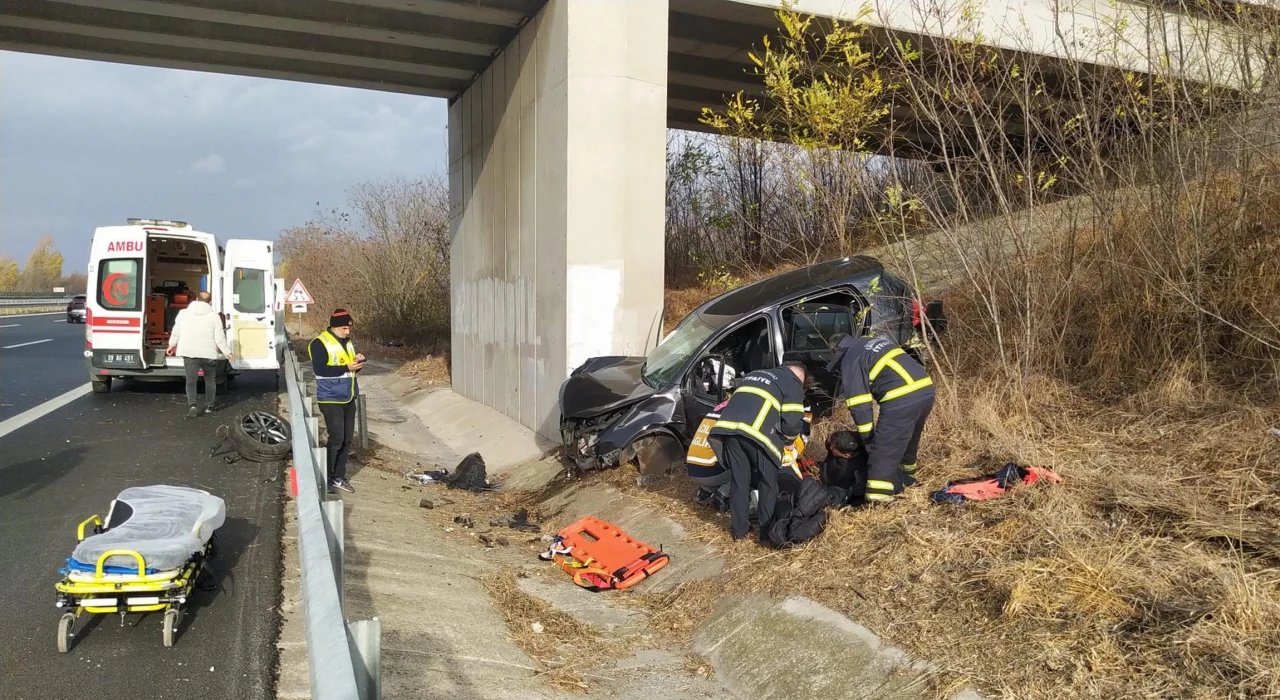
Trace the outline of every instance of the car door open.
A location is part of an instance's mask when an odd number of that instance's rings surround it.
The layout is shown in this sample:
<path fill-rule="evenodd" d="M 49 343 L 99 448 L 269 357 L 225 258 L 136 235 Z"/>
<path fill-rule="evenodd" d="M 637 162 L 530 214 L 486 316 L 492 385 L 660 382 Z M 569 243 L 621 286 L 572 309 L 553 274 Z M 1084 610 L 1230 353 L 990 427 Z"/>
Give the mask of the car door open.
<path fill-rule="evenodd" d="M 228 324 L 228 339 L 235 358 L 231 363 L 232 368 L 243 370 L 278 368 L 276 327 L 277 317 L 275 306 L 276 286 L 273 277 L 272 242 L 257 240 L 233 239 L 226 242 L 225 253 L 222 310 Z"/>

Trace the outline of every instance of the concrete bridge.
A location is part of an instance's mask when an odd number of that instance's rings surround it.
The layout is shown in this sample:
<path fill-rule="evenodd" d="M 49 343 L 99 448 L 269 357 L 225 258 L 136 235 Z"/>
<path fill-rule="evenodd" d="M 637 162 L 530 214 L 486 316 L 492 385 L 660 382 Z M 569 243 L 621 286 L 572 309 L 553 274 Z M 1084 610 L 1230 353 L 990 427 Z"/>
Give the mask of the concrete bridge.
<path fill-rule="evenodd" d="M 759 90 L 746 73 L 747 50 L 775 27 L 773 0 L 92 0 L 6 0 L 0 7 L 0 48 L 63 56 L 323 83 L 442 97 L 449 100 L 449 177 L 452 208 L 453 388 L 551 436 L 558 432 L 557 391 L 568 372 L 590 356 L 643 354 L 658 342 L 662 318 L 666 128 L 697 129 L 700 108 L 721 105 L 726 92 Z M 1247 37 L 1207 17 L 1181 12 L 1166 3 L 1095 0 L 875 0 L 868 20 L 882 37 L 950 39 L 962 24 L 1000 50 L 1038 56 L 1049 66 L 1075 61 L 1144 73 L 1170 73 L 1232 89 L 1254 89 L 1264 53 Z M 799 0 L 796 10 L 829 17 L 852 17 L 863 5 L 839 0 Z"/>

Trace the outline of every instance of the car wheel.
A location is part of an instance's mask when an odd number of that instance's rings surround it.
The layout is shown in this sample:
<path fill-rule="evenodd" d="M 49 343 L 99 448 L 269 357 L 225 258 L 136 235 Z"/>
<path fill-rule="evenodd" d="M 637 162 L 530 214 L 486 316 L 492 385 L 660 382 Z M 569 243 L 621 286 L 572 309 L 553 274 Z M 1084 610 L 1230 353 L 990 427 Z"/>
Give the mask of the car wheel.
<path fill-rule="evenodd" d="M 277 414 L 261 411 L 254 411 L 243 415 L 230 426 L 229 436 L 237 451 L 245 458 L 257 462 L 274 462 L 282 460 L 290 453 L 292 446 L 292 436 L 290 424 Z"/>

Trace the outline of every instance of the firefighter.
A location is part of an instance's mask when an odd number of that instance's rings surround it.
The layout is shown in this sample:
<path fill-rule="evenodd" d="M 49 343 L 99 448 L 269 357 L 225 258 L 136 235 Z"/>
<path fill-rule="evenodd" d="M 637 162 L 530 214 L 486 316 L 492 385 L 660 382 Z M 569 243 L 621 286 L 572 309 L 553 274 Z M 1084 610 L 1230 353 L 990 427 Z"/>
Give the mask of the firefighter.
<path fill-rule="evenodd" d="M 793 444 L 801 434 L 804 426 L 804 383 L 807 373 L 803 363 L 789 362 L 780 368 L 757 370 L 746 375 L 741 381 L 710 431 L 711 443 L 717 460 L 730 473 L 730 535 L 736 540 L 746 537 L 750 529 L 749 514 L 750 493 L 753 481 L 759 485 L 758 504 L 758 523 L 763 537 L 772 519 L 778 494 L 778 475 L 784 464 L 784 454 L 794 449 Z"/>
<path fill-rule="evenodd" d="M 828 368 L 839 372 L 846 402 L 859 436 L 869 455 L 865 499 L 868 504 L 891 502 L 903 489 L 916 483 L 918 446 L 923 429 L 934 403 L 935 393 L 932 380 L 919 363 L 891 340 L 875 336 L 853 337 L 842 334 L 835 339 L 835 356 Z M 873 424 L 873 402 L 879 405 L 879 421 Z"/>

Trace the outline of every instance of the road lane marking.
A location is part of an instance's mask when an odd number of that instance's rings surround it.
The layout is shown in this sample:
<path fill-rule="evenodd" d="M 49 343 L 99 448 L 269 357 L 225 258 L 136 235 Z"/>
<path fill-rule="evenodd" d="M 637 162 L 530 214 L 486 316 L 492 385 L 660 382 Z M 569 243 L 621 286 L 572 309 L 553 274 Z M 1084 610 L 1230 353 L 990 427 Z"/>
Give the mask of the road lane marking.
<path fill-rule="evenodd" d="M 45 339 L 23 343 L 0 347 L 0 349 L 13 349 L 28 346 L 54 341 L 52 338 L 49 339 Z"/>
<path fill-rule="evenodd" d="M 0 325 L 0 328 L 7 328 L 18 327 L 22 324 L 8 324 L 4 325 Z"/>
<path fill-rule="evenodd" d="M 58 319 L 53 322 L 55 323 L 65 323 L 67 322 L 66 319 Z"/>
<path fill-rule="evenodd" d="M 13 417 L 0 422 L 0 439 L 14 431 L 29 424 L 91 392 L 92 388 L 91 382 L 80 386 Z"/>

